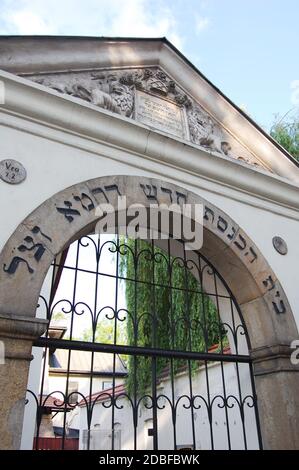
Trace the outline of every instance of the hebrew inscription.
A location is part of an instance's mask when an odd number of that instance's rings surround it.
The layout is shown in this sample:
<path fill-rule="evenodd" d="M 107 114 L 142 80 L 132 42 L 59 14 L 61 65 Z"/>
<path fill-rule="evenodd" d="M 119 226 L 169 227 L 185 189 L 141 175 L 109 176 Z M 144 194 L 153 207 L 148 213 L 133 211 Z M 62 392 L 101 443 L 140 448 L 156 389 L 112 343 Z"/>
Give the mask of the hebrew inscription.
<path fill-rule="evenodd" d="M 8 265 L 4 262 L 3 268 L 4 272 L 10 274 L 14 274 L 17 270 L 20 264 L 24 264 L 26 266 L 29 273 L 32 274 L 34 273 L 34 268 L 29 264 L 32 260 L 36 263 L 39 263 L 45 252 L 46 248 L 44 244 L 40 242 L 35 242 L 33 236 L 27 235 L 24 239 L 22 244 L 17 247 L 17 251 L 23 254 L 23 256 L 16 255 L 12 259 Z M 34 235 L 39 233 L 50 242 L 52 241 L 50 237 L 43 233 L 39 226 L 35 226 L 30 232 Z M 33 257 L 30 261 L 26 259 L 26 255 L 29 251 L 33 253 Z"/>
<path fill-rule="evenodd" d="M 227 220 L 223 217 L 219 215 L 215 215 L 215 211 L 211 208 L 205 204 L 204 209 L 204 213 L 203 218 L 205 222 L 206 220 L 206 225 L 210 225 L 211 227 L 215 227 L 218 232 L 223 236 L 223 235 L 229 239 L 229 240 L 233 240 L 236 236 L 237 230 L 234 226 L 230 224 L 228 220 Z"/>
<path fill-rule="evenodd" d="M 187 138 L 188 135 L 185 116 L 184 109 L 176 104 L 166 100 L 141 91 L 136 91 L 136 103 L 135 116 L 136 120 L 149 126 L 171 134 L 181 138 Z"/>
<path fill-rule="evenodd" d="M 96 195 L 101 195 L 103 198 L 103 202 L 110 203 L 109 196 L 109 192 L 115 192 L 118 196 L 122 196 L 117 185 L 113 184 L 114 185 L 105 185 L 102 187 L 96 187 L 91 190 L 90 194 L 83 192 L 77 194 L 73 194 L 72 200 L 68 200 L 63 202 L 60 206 L 56 207 L 57 211 L 62 214 L 69 223 L 72 223 L 76 217 L 81 216 L 82 211 L 90 212 L 95 209 L 97 204 L 93 197 Z M 75 207 L 74 206 L 75 203 L 79 203 Z"/>
<path fill-rule="evenodd" d="M 168 188 L 164 187 L 158 187 L 155 185 L 148 184 L 144 185 L 145 184 L 140 183 L 140 187 L 142 188 L 143 193 L 149 201 L 156 203 L 159 203 L 159 199 L 158 197 L 159 193 L 163 193 L 168 195 L 170 204 L 175 203 L 179 205 L 182 203 L 185 204 L 187 203 L 187 196 L 183 193 L 177 191 L 173 191 Z"/>
<path fill-rule="evenodd" d="M 263 284 L 267 289 L 269 291 L 275 288 L 275 284 L 271 276 L 271 274 L 269 277 L 264 280 L 263 279 Z"/>
<path fill-rule="evenodd" d="M 275 301 L 275 302 L 273 301 L 272 303 L 274 310 L 276 314 L 282 314 L 286 313 L 286 308 L 284 303 L 283 300 Z M 280 294 L 278 290 L 275 297 L 280 297 Z"/>
<path fill-rule="evenodd" d="M 109 203 L 113 202 L 111 196 L 122 196 L 117 184 L 111 184 L 92 187 L 83 191 L 74 192 L 66 199 L 54 206 L 56 210 L 67 225 L 84 214 L 92 213 L 96 209 L 98 202 Z M 2 265 L 2 270 L 8 275 L 14 275 L 20 267 L 24 266 L 28 273 L 33 275 L 46 251 L 46 243 L 52 243 L 52 239 L 40 226 L 36 225 L 26 235 L 21 243 L 14 248 L 12 258 Z M 250 266 L 258 261 L 258 251 L 243 232 L 233 225 L 230 219 L 213 207 L 205 204 L 203 216 L 205 226 L 217 233 L 223 239 L 227 239 L 239 254 Z M 140 182 L 139 187 L 140 194 L 136 194 L 137 200 L 144 199 L 150 203 L 158 204 L 167 198 L 170 205 L 174 203 L 179 205 L 187 203 L 187 195 L 183 192 L 171 189 L 167 186 Z M 277 316 L 287 312 L 287 307 L 283 294 L 270 273 L 260 280 L 265 292 L 270 294 L 270 305 Z"/>
<path fill-rule="evenodd" d="M 273 309 L 276 314 L 282 314 L 286 313 L 287 310 L 284 302 L 281 298 L 281 294 L 279 290 L 275 290 L 275 283 L 271 275 L 270 275 L 265 279 L 263 280 L 263 284 L 267 290 L 267 292 L 271 292 L 272 296 L 272 303 Z"/>

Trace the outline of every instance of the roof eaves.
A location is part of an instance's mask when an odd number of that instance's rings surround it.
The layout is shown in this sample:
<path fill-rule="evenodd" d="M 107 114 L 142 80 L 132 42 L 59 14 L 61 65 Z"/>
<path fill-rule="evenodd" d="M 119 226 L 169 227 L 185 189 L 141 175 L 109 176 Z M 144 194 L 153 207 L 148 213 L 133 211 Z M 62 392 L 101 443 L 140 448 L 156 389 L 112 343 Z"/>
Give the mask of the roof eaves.
<path fill-rule="evenodd" d="M 195 72 L 199 75 L 220 95 L 233 107 L 246 119 L 261 133 L 276 147 L 293 163 L 299 168 L 299 161 L 297 160 L 283 147 L 273 138 L 247 114 L 239 107 L 233 102 L 216 86 L 191 62 L 166 38 L 161 38 L 161 40 L 186 62 Z"/>
<path fill-rule="evenodd" d="M 153 42 L 161 42 L 170 48 L 190 67 L 203 79 L 221 96 L 252 125 L 266 138 L 296 166 L 299 168 L 299 162 L 283 147 L 262 128 L 255 121 L 233 102 L 199 70 L 196 66 L 165 37 L 146 38 L 144 37 L 120 37 L 98 36 L 77 36 L 67 35 L 63 36 L 57 35 L 0 35 L 0 40 L 11 39 L 24 39 L 24 37 L 32 39 L 36 39 L 55 40 L 59 39 L 63 40 L 68 39 L 85 41 L 90 40 L 117 42 L 132 42 L 136 41 Z"/>

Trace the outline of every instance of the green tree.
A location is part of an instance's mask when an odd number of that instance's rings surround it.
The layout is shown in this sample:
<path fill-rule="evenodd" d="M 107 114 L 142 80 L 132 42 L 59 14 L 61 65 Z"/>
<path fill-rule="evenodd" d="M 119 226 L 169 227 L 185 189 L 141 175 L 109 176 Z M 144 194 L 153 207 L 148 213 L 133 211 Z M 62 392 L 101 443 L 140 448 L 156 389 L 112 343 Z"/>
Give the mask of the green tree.
<path fill-rule="evenodd" d="M 270 135 L 283 147 L 296 159 L 299 161 L 299 116 L 298 114 L 292 117 L 288 117 L 288 113 L 282 118 L 277 117 L 270 131 Z"/>
<path fill-rule="evenodd" d="M 91 342 L 93 341 L 97 343 L 114 344 L 114 336 L 115 320 L 111 319 L 104 318 L 99 320 L 95 332 L 95 336 L 93 340 L 93 332 L 91 327 L 84 330 L 80 335 L 78 339 L 84 341 Z M 117 325 L 116 344 L 127 344 L 127 335 L 125 323 L 117 321 Z"/>
<path fill-rule="evenodd" d="M 128 312 L 127 325 L 128 344 L 134 346 L 196 351 L 206 351 L 212 345 L 220 342 L 220 335 L 225 342 L 225 334 L 218 316 L 217 310 L 209 297 L 202 292 L 200 284 L 192 272 L 181 259 L 168 258 L 167 254 L 145 241 L 138 241 L 127 239 L 121 247 L 121 274 L 126 278 L 125 285 L 125 293 Z M 128 370 L 127 386 L 130 394 L 133 390 L 136 383 L 139 396 L 144 393 L 150 385 L 152 380 L 151 374 L 152 358 L 140 356 L 129 356 L 127 360 Z M 156 362 L 157 375 L 170 368 L 170 363 L 169 359 L 159 358 Z M 174 373 L 187 363 L 176 359 L 171 364 Z M 200 365 L 193 360 L 191 368 L 194 370 Z"/>
<path fill-rule="evenodd" d="M 55 312 L 52 316 L 51 321 L 56 322 L 63 321 L 67 320 L 66 319 L 65 313 L 61 312 Z"/>

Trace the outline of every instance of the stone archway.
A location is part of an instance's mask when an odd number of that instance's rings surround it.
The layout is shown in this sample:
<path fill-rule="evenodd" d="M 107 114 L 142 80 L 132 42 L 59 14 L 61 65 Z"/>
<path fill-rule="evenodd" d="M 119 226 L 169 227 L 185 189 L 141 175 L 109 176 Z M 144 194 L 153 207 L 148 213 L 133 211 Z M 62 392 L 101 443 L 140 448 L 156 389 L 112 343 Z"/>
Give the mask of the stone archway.
<path fill-rule="evenodd" d="M 18 448 L 22 424 L 24 400 L 32 343 L 35 338 L 39 337 L 45 326 L 44 322 L 35 318 L 36 306 L 44 278 L 54 257 L 58 254 L 73 240 L 92 229 L 97 221 L 94 210 L 97 204 L 105 202 L 117 207 L 117 196 L 126 195 L 128 205 L 138 202 L 148 207 L 151 203 L 184 203 L 204 205 L 204 243 L 201 251 L 213 264 L 226 281 L 240 306 L 249 335 L 259 404 L 262 435 L 265 448 L 277 449 L 298 448 L 299 404 L 298 392 L 299 380 L 298 370 L 290 361 L 290 343 L 298 334 L 293 315 L 285 294 L 276 276 L 259 250 L 244 232 L 231 218 L 199 196 L 172 184 L 149 178 L 126 176 L 105 176 L 74 185 L 53 196 L 39 207 L 22 222 L 6 244 L 0 256 L 0 334 L 6 344 L 6 365 L 0 369 L 1 388 L 7 390 L 0 400 L 1 411 L 0 422 L 3 448 Z"/>

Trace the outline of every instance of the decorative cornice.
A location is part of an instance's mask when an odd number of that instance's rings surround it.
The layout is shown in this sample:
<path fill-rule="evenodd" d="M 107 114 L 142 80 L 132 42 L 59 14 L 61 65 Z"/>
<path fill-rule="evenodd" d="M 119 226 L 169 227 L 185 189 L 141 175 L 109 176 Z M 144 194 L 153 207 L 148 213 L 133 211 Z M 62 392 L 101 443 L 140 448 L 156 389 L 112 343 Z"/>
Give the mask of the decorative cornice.
<path fill-rule="evenodd" d="M 0 337 L 5 338 L 18 339 L 23 340 L 27 340 L 32 341 L 38 338 L 43 334 L 46 329 L 48 322 L 48 320 L 41 319 L 28 316 L 23 316 L 11 314 L 6 314 L 0 313 Z"/>
<path fill-rule="evenodd" d="M 166 164 L 192 174 L 206 178 L 263 199 L 297 210 L 299 209 L 298 186 L 286 179 L 221 155 L 203 150 L 194 145 L 154 130 L 150 130 L 143 125 L 124 117 L 99 108 L 89 103 L 73 97 L 62 95 L 55 91 L 5 72 L 0 72 L 0 78 L 5 84 L 5 104 L 0 107 L 3 112 L 25 119 L 24 126 L 28 132 L 37 124 L 42 125 L 42 129 L 51 129 L 52 134 L 54 129 L 99 143 L 109 147 L 113 147 L 150 160 Z M 35 126 L 34 133 L 38 132 Z"/>
<path fill-rule="evenodd" d="M 293 351 L 289 345 L 283 344 L 276 344 L 276 345 L 260 347 L 253 350 L 249 353 L 253 362 L 255 376 L 261 376 L 279 372 L 295 372 L 299 373 L 299 365 L 295 365 L 291 363 L 291 355 Z"/>
<path fill-rule="evenodd" d="M 205 77 L 165 38 L 153 39 L 70 37 L 13 37 L 0 37 L 0 63 L 2 68 L 13 73 L 24 74 L 92 70 L 97 69 L 102 70 L 106 68 L 114 69 L 158 66 L 193 99 L 203 107 L 227 132 L 231 134 L 259 161 L 275 173 L 294 181 L 299 182 L 299 171 L 293 159 L 243 112 L 226 97 Z"/>
<path fill-rule="evenodd" d="M 152 128 L 163 129 L 171 134 L 176 134 L 180 137 L 188 140 L 206 150 L 240 160 L 253 165 L 265 167 L 247 149 L 242 146 L 226 131 L 197 103 L 182 90 L 179 85 L 172 80 L 158 67 L 150 67 L 142 68 L 133 68 L 135 69 L 108 70 L 81 72 L 68 72 L 45 74 L 26 75 L 26 77 L 35 82 L 67 95 L 77 97 L 109 111 L 143 122 Z M 186 125 L 189 130 L 184 130 Z M 168 112 L 172 113 L 168 118 Z"/>

